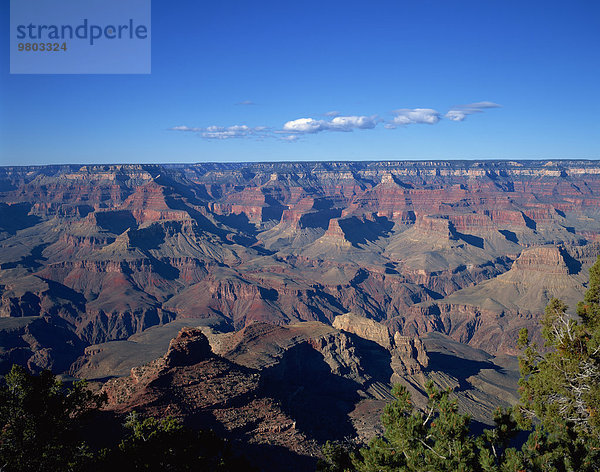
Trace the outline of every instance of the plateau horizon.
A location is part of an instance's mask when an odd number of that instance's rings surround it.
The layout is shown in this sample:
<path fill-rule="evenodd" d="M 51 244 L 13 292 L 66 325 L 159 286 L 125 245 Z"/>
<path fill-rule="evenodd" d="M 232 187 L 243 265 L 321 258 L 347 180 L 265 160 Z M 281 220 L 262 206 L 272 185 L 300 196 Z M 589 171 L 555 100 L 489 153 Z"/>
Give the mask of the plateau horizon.
<path fill-rule="evenodd" d="M 235 167 L 256 166 L 301 166 L 310 164 L 318 166 L 329 165 L 342 166 L 344 170 L 350 166 L 357 165 L 371 165 L 386 166 L 390 168 L 399 166 L 444 168 L 462 165 L 466 168 L 487 168 L 491 165 L 504 165 L 513 168 L 522 168 L 539 167 L 555 169 L 556 172 L 573 170 L 571 166 L 575 165 L 587 167 L 597 165 L 600 161 L 600 157 L 594 158 L 569 158 L 535 159 L 524 158 L 520 159 L 464 158 L 434 159 L 360 159 L 338 160 L 275 160 L 253 161 L 235 160 L 227 161 L 165 162 L 99 162 L 90 162 L 52 163 L 36 165 L 23 164 L 19 165 L 10 165 L 0 164 L 0 169 L 11 169 L 28 168 L 32 169 L 51 168 L 59 169 L 64 168 L 95 169 L 102 168 L 106 169 L 123 168 L 173 168 L 191 166 L 231 166 Z M 599 169 L 591 173 L 600 173 Z"/>

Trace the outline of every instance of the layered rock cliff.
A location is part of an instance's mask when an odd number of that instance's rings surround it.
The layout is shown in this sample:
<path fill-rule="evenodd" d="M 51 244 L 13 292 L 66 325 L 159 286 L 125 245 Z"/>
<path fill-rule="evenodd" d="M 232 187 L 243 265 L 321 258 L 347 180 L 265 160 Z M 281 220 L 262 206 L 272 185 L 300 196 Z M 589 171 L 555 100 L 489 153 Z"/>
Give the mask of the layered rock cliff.
<path fill-rule="evenodd" d="M 122 339 L 177 318 L 217 317 L 236 330 L 258 321 L 283 325 L 300 321 L 319 321 L 330 325 L 336 317 L 349 312 L 381 322 L 408 336 L 435 330 L 492 351 L 513 352 L 515 328 L 522 325 L 535 326 L 549 294 L 564 293 L 573 300 L 580 296 L 600 238 L 600 165 L 594 161 L 454 162 L 333 162 L 167 165 L 131 165 L 0 167 L 0 314 L 5 317 L 59 316 L 83 344 Z"/>
<path fill-rule="evenodd" d="M 426 376 L 441 387 L 456 386 L 460 409 L 480 421 L 489 421 L 492 410 L 499 405 L 507 406 L 515 401 L 516 378 L 514 362 L 496 358 L 440 335 L 418 339 L 397 334 L 391 337 L 386 326 L 350 314 L 337 318 L 335 324 L 353 328 L 364 336 L 317 322 L 309 322 L 280 326 L 254 322 L 238 332 L 222 332 L 214 322 L 197 327 L 185 327 L 169 342 L 164 355 L 141 365 L 135 365 L 147 351 L 141 339 L 135 349 L 114 341 L 88 350 L 80 366 L 90 374 L 94 365 L 99 375 L 104 372 L 100 364 L 107 361 L 107 352 L 111 352 L 132 366 L 125 376 L 108 380 L 101 389 L 109 397 L 106 409 L 118 415 L 125 415 L 132 410 L 156 416 L 177 416 L 193 427 L 211 428 L 230 439 L 259 465 L 281 460 L 280 470 L 312 470 L 321 444 L 327 440 L 354 437 L 367 441 L 381 430 L 380 415 L 383 407 L 391 398 L 392 383 L 400 382 L 407 386 L 416 405 L 423 407 L 427 400 L 423 390 Z M 167 326 L 152 328 L 154 339 L 164 344 L 167 338 L 159 333 L 171 329 Z"/>

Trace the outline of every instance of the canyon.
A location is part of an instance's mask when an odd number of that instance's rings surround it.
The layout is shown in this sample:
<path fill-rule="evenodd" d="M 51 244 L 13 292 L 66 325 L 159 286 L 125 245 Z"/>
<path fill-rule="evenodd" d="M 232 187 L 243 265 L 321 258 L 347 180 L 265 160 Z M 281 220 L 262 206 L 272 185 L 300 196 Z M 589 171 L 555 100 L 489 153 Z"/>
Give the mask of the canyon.
<path fill-rule="evenodd" d="M 47 368 L 71 378 L 86 378 L 109 395 L 108 409 L 119 414 L 134 409 L 158 415 L 175 415 L 194 425 L 204 425 L 247 446 L 246 453 L 258 459 L 266 446 L 285 464 L 291 453 L 310 465 L 324 439 L 354 437 L 365 440 L 380 431 L 379 415 L 394 382 L 406 384 L 418 406 L 426 401 L 423 388 L 426 379 L 455 390 L 461 408 L 481 424 L 489 423 L 493 407 L 516 402 L 517 334 L 524 326 L 539 340 L 538 323 L 549 300 L 558 296 L 573 310 L 585 292 L 589 269 L 600 253 L 600 161 L 553 161 L 316 162 L 86 165 L 0 167 L 0 374 L 17 362 L 36 372 Z M 315 406 L 331 415 L 327 421 L 314 413 Z"/>

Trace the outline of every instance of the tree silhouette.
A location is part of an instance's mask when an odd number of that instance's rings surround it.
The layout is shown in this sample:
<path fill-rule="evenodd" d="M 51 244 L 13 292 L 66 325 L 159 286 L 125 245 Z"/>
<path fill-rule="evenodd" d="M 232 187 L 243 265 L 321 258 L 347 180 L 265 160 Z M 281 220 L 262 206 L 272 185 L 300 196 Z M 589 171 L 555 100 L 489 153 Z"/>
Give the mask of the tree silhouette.
<path fill-rule="evenodd" d="M 103 403 L 103 398 L 90 392 L 87 388 L 85 382 L 77 382 L 67 389 L 50 371 L 44 371 L 38 376 L 32 375 L 20 366 L 13 366 L 0 390 L 0 470 L 8 472 L 15 471 L 23 472 L 66 471 L 84 470 L 92 456 L 89 449 L 81 439 L 81 431 L 87 417 Z"/>

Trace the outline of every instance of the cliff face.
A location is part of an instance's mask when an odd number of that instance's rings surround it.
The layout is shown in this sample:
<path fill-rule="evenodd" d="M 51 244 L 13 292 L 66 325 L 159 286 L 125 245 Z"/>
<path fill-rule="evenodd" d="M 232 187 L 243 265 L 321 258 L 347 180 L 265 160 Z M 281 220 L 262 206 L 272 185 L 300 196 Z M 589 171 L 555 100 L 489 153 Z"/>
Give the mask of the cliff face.
<path fill-rule="evenodd" d="M 13 364 L 25 365 L 31 372 L 38 373 L 44 370 L 52 370 L 58 372 L 67 371 L 71 365 L 83 352 L 85 345 L 73 332 L 71 326 L 60 317 L 21 317 L 8 320 L 0 327 L 0 351 L 2 355 L 0 359 L 0 375 L 4 375 L 9 371 Z"/>
<path fill-rule="evenodd" d="M 407 374 L 414 375 L 422 372 L 428 367 L 429 361 L 426 351 L 422 342 L 417 336 L 404 336 L 397 332 L 392 336 L 388 327 L 375 321 L 350 313 L 344 315 L 336 317 L 332 326 L 340 330 L 355 334 L 360 337 L 374 342 L 388 350 L 391 354 L 393 374 L 393 378 L 397 382 Z"/>
<path fill-rule="evenodd" d="M 315 457 L 324 441 L 358 436 L 363 440 L 370 440 L 380 429 L 381 408 L 391 399 L 391 384 L 401 382 L 408 388 L 417 407 L 425 405 L 424 382 L 431 378 L 439 387 L 460 386 L 456 393 L 461 409 L 480 421 L 490 421 L 493 408 L 514 402 L 516 385 L 515 365 L 504 358 L 502 362 L 483 352 L 455 342 L 440 334 L 422 339 L 396 334 L 391 338 L 386 327 L 373 321 L 347 314 L 337 318 L 335 323 L 354 329 L 355 333 L 316 322 L 308 322 L 279 326 L 263 323 L 253 323 L 236 332 L 221 332 L 215 324 L 183 328 L 168 344 L 165 355 L 138 366 L 135 359 L 148 350 L 139 336 L 137 348 L 113 342 L 85 350 L 86 361 L 79 364 L 89 372 L 95 364 L 100 375 L 105 371 L 100 365 L 111 357 L 106 355 L 111 350 L 132 367 L 126 376 L 109 380 L 101 389 L 108 395 L 107 409 L 121 416 L 132 410 L 156 416 L 177 416 L 192 426 L 209 427 L 230 439 L 258 465 L 278 465 L 278 470 L 314 470 Z M 167 326 L 152 328 L 154 339 L 168 339 L 159 332 L 171 329 Z M 388 343 L 387 348 L 369 338 Z"/>
<path fill-rule="evenodd" d="M 394 344 L 394 339 L 390 334 L 388 328 L 373 320 L 369 319 L 349 313 L 336 317 L 332 324 L 333 327 L 345 331 L 353 333 L 365 339 L 373 341 L 387 349 L 391 349 Z"/>
<path fill-rule="evenodd" d="M 309 470 L 314 464 L 313 456 L 317 453 L 317 448 L 296 426 L 296 422 L 281 406 L 280 401 L 261 389 L 261 376 L 259 372 L 244 368 L 212 353 L 206 338 L 199 329 L 185 329 L 172 341 L 166 355 L 145 365 L 131 369 L 130 375 L 107 382 L 101 390 L 108 395 L 108 408 L 120 415 L 132 410 L 157 417 L 174 416 L 197 428 L 211 428 L 232 441 L 256 465 L 262 468 L 276 464 L 288 467 L 295 462 L 300 470 Z"/>
<path fill-rule="evenodd" d="M 284 325 L 301 321 L 317 321 L 329 324 L 348 311 L 383 323 L 408 336 L 435 330 L 489 350 L 510 352 L 514 348 L 513 331 L 520 325 L 533 326 L 547 299 L 538 293 L 566 293 L 574 299 L 581 294 L 588 268 L 597 255 L 600 238 L 600 164 L 586 161 L 460 162 L 354 162 L 14 167 L 0 167 L 0 317 L 59 316 L 83 344 L 122 339 L 177 318 L 217 317 L 237 330 L 257 321 Z"/>
<path fill-rule="evenodd" d="M 566 257 L 569 257 L 563 247 L 537 247 L 523 251 L 513 264 L 512 269 L 516 271 L 542 273 L 550 276 L 555 275 L 567 275 L 578 270 L 574 267 L 568 268 Z M 524 274 L 524 278 L 528 277 Z"/>
<path fill-rule="evenodd" d="M 378 401 L 390 399 L 391 377 L 400 375 L 392 370 L 400 358 L 417 362 L 418 354 L 412 339 L 398 339 L 398 344 L 387 349 L 359 336 L 341 331 L 320 323 L 314 322 L 279 327 L 260 323 L 253 323 L 237 333 L 221 333 L 203 328 L 184 328 L 170 343 L 166 355 L 141 366 L 133 367 L 128 376 L 110 380 L 101 388 L 108 396 L 108 409 L 123 414 L 133 409 L 158 416 L 172 415 L 180 417 L 192 425 L 215 428 L 227 437 L 253 446 L 278 445 L 288 452 L 288 461 L 295 454 L 300 462 L 311 463 L 320 443 L 327 439 L 339 439 L 356 434 L 358 423 L 373 436 L 377 424 L 369 424 L 366 429 L 364 420 L 373 414 L 351 415 L 359 403 L 367 410 L 379 407 Z M 422 386 L 424 378 L 420 369 L 409 374 L 402 370 L 401 380 L 414 390 L 418 402 L 426 401 L 413 386 Z M 272 459 L 266 450 L 266 456 L 254 459 L 267 463 Z M 96 354 L 91 350 L 88 354 L 90 362 Z"/>

